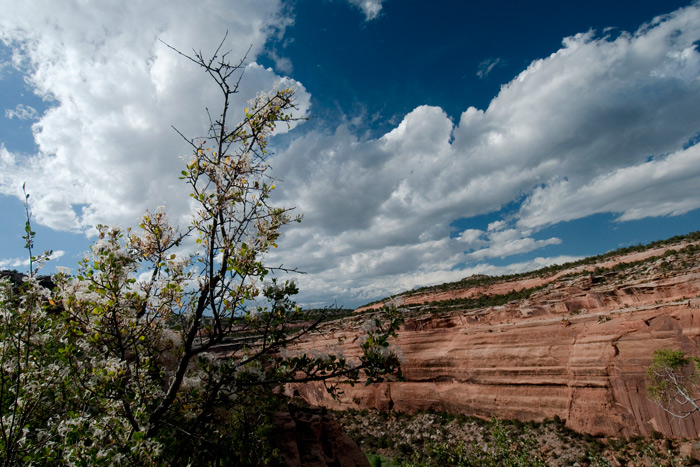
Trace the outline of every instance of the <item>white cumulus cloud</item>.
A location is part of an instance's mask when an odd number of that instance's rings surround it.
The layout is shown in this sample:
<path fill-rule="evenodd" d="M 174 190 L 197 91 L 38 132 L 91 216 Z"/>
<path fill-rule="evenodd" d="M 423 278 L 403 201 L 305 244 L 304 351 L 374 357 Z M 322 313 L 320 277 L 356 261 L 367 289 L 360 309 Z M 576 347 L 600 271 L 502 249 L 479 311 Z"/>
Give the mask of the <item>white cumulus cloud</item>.
<path fill-rule="evenodd" d="M 283 180 L 275 194 L 279 203 L 298 207 L 305 221 L 286 230 L 272 262 L 308 272 L 297 278 L 305 302 L 324 305 L 335 299 L 350 306 L 410 288 L 447 281 L 478 273 L 495 274 L 512 273 L 574 259 L 566 256 L 544 257 L 497 268 L 489 260 L 531 252 L 560 242 L 559 238 L 539 238 L 538 233 L 546 226 L 603 212 L 615 212 L 621 221 L 645 217 L 676 215 L 699 207 L 700 149 L 692 144 L 700 132 L 700 4 L 696 3 L 643 25 L 638 31 L 611 37 L 586 32 L 564 39 L 559 51 L 533 62 L 502 89 L 486 109 L 467 108 L 455 122 L 439 107 L 424 105 L 411 110 L 390 132 L 372 139 L 351 125 L 291 132 L 271 162 L 276 176 Z M 238 1 L 212 0 L 196 3 L 178 0 L 163 5 L 152 2 L 62 2 L 60 9 L 51 1 L 15 2 L 0 0 L 0 40 L 13 49 L 13 65 L 23 70 L 34 91 L 55 103 L 33 126 L 39 151 L 32 155 L 13 154 L 0 144 L 0 193 L 12 194 L 26 179 L 37 221 L 52 228 L 85 231 L 97 223 L 132 225 L 143 211 L 162 204 L 181 225 L 188 210 L 185 186 L 177 180 L 187 148 L 169 127 L 173 125 L 187 135 L 200 136 L 208 123 L 203 108 L 216 109 L 217 95 L 204 74 L 165 46 L 160 39 L 180 49 L 213 51 L 227 30 L 231 57 L 240 58 L 253 43 L 239 101 L 232 106 L 242 108 L 249 97 L 282 81 L 298 87 L 302 114 L 309 108 L 309 96 L 303 86 L 254 63 L 267 38 L 289 24 L 278 0 Z M 516 205 L 506 218 L 492 220 L 490 225 L 454 232 L 455 221 L 498 212 L 507 205 Z M 349 0 L 371 20 L 381 12 L 382 1 Z M 292 70 L 294 63 L 282 63 L 277 70 Z"/>
<path fill-rule="evenodd" d="M 206 107 L 215 114 L 219 101 L 216 87 L 201 70 L 166 46 L 164 42 L 189 54 L 193 49 L 211 54 L 229 31 L 223 49 L 234 62 L 241 59 L 249 49 L 247 65 L 238 100 L 231 107 L 240 110 L 258 91 L 271 89 L 275 85 L 295 85 L 298 89 L 302 116 L 308 107 L 309 97 L 301 85 L 253 62 L 269 36 L 290 23 L 281 14 L 281 3 L 277 0 L 240 1 L 208 0 L 196 3 L 180 0 L 162 4 L 155 2 L 56 2 L 38 0 L 30 2 L 1 1 L 0 40 L 13 49 L 13 63 L 25 73 L 25 79 L 37 94 L 55 103 L 32 127 L 39 152 L 29 157 L 3 156 L 0 180 L 0 192 L 13 195 L 25 180 L 32 195 L 34 213 L 38 222 L 56 229 L 89 231 L 97 223 L 132 225 L 145 209 L 165 204 L 176 220 L 188 212 L 185 186 L 177 180 L 188 147 L 170 126 L 191 137 L 203 135 L 207 127 Z"/>
<path fill-rule="evenodd" d="M 5 259 L 0 259 L 0 270 L 6 269 L 27 268 L 30 264 L 30 258 L 7 258 Z M 52 260 L 60 259 L 66 253 L 62 250 L 56 250 L 58 251 L 53 251 L 49 258 Z"/>
<path fill-rule="evenodd" d="M 348 0 L 350 4 L 351 4 L 361 9 L 365 16 L 365 19 L 368 21 L 375 19 L 379 14 L 381 12 L 383 0 Z"/>
<path fill-rule="evenodd" d="M 311 274 L 299 278 L 302 290 L 321 303 L 324 297 L 344 297 L 355 303 L 422 285 L 458 279 L 472 273 L 493 271 L 486 261 L 529 252 L 562 242 L 557 238 L 538 238 L 536 232 L 549 225 L 602 212 L 616 212 L 621 221 L 651 216 L 677 215 L 700 207 L 697 195 L 700 184 L 700 148 L 688 144 L 700 131 L 700 55 L 695 44 L 700 38 L 700 5 L 695 4 L 644 24 L 638 31 L 611 38 L 588 32 L 565 38 L 559 51 L 532 63 L 502 89 L 486 109 L 467 108 L 455 123 L 439 107 L 421 106 L 406 115 L 398 126 L 378 139 L 359 138 L 347 125 L 326 131 L 317 130 L 295 140 L 274 162 L 275 169 L 284 179 L 279 195 L 306 215 L 304 223 L 290 231 L 282 241 L 279 261 L 299 266 Z M 453 235 L 451 225 L 457 220 L 495 212 L 515 201 L 517 210 L 484 230 L 472 229 Z"/>
<path fill-rule="evenodd" d="M 37 118 L 38 112 L 32 107 L 28 105 L 19 104 L 13 109 L 5 109 L 5 116 L 9 119 L 16 118 L 20 120 L 33 120 Z"/>

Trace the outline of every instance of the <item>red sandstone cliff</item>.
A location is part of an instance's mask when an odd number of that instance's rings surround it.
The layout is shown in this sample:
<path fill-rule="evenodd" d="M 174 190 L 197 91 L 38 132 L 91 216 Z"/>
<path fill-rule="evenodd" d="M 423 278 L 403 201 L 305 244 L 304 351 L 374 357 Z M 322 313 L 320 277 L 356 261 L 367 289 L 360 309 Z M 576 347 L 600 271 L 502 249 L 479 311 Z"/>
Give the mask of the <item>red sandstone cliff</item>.
<path fill-rule="evenodd" d="M 337 408 L 374 408 L 412 412 L 429 409 L 481 416 L 538 420 L 559 416 L 571 429 L 596 435 L 650 435 L 654 430 L 669 436 L 697 437 L 700 432 L 700 413 L 684 420 L 671 419 L 646 395 L 645 371 L 656 348 L 673 348 L 697 355 L 700 341 L 700 249 L 685 242 L 662 256 L 669 247 L 606 260 L 596 265 L 580 266 L 545 277 L 531 277 L 483 286 L 400 297 L 394 301 L 406 307 L 407 318 L 396 342 L 404 357 L 403 370 L 407 381 L 346 387 L 340 401 L 331 400 L 319 385 L 299 385 L 288 388 L 289 392 L 299 394 L 313 404 Z M 465 305 L 455 302 L 446 307 L 446 299 L 504 294 L 509 291 L 540 286 L 528 298 L 497 306 L 465 309 Z M 363 316 L 359 315 L 343 323 L 333 322 L 332 337 L 341 339 L 337 345 L 333 339 L 313 340 L 303 343 L 305 349 L 324 349 L 331 342 L 350 353 L 350 343 L 357 339 Z M 615 270 L 594 268 L 611 268 L 618 263 L 629 263 Z"/>

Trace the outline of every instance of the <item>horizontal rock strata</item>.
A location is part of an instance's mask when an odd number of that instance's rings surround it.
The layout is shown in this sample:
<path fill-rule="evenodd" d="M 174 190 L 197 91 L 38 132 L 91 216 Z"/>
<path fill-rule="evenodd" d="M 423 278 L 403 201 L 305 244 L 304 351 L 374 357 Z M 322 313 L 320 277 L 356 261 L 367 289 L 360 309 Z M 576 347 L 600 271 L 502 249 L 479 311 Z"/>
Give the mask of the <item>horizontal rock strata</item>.
<path fill-rule="evenodd" d="M 700 333 L 700 271 L 697 253 L 692 252 L 639 263 L 620 271 L 610 270 L 599 276 L 581 271 L 564 271 L 545 279 L 528 279 L 528 284 L 542 287 L 527 298 L 500 306 L 477 309 L 459 309 L 459 304 L 439 313 L 411 311 L 395 343 L 402 351 L 405 380 L 343 388 L 344 393 L 338 401 L 329 398 L 322 386 L 313 384 L 289 386 L 288 393 L 302 396 L 312 404 L 336 408 L 372 408 L 410 412 L 433 410 L 488 417 L 512 418 L 537 421 L 558 416 L 576 431 L 605 436 L 651 435 L 655 430 L 669 436 L 694 438 L 700 434 L 700 414 L 681 420 L 671 418 L 647 396 L 645 374 L 655 348 L 673 348 L 697 355 Z M 307 341 L 302 346 L 304 350 L 322 351 L 332 342 L 349 354 L 357 343 L 360 317 L 335 327 L 326 338 Z M 523 289 L 522 283 L 496 284 L 499 291 Z M 619 261 L 639 261 L 640 254 Z M 435 302 L 425 294 L 422 303 Z M 470 291 L 459 291 L 462 297 L 469 296 Z M 489 293 L 488 287 L 479 292 Z"/>

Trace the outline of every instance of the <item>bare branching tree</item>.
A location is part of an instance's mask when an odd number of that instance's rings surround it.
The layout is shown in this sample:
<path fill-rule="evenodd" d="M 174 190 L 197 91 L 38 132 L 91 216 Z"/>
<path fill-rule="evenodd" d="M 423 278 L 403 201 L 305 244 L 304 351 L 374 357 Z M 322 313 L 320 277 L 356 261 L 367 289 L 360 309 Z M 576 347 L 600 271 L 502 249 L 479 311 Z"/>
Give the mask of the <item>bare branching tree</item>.
<path fill-rule="evenodd" d="M 693 356 L 686 356 L 681 350 L 659 349 L 654 352 L 652 365 L 647 369 L 647 390 L 649 394 L 660 406 L 664 411 L 677 418 L 687 418 L 696 412 L 700 412 L 700 358 Z"/>

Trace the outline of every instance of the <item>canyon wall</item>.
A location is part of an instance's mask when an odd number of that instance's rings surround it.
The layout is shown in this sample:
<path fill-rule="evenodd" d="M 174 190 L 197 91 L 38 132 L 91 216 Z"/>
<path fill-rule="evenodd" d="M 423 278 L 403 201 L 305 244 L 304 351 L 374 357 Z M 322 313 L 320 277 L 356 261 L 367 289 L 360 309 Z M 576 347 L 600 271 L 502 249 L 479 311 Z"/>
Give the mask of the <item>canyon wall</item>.
<path fill-rule="evenodd" d="M 562 271 L 548 277 L 534 277 L 485 286 L 478 290 L 457 290 L 422 294 L 422 301 L 409 297 L 393 299 L 403 307 L 411 298 L 413 308 L 406 308 L 407 317 L 395 345 L 399 347 L 404 359 L 403 368 L 405 380 L 343 387 L 344 393 L 339 400 L 331 399 L 320 384 L 295 385 L 287 388 L 289 394 L 301 396 L 311 403 L 338 409 L 371 408 L 411 412 L 433 410 L 485 417 L 511 418 L 537 421 L 558 416 L 572 429 L 594 435 L 616 436 L 651 435 L 655 430 L 667 436 L 695 438 L 700 434 L 700 414 L 682 420 L 671 417 L 647 396 L 645 373 L 656 348 L 680 349 L 697 356 L 700 336 L 700 260 L 694 248 L 657 257 L 663 250 L 613 259 L 607 263 Z M 327 335 L 302 343 L 303 350 L 323 351 L 331 345 L 351 355 L 361 332 L 362 315 L 349 320 L 332 323 Z M 526 299 L 513 301 L 501 306 L 462 310 L 458 301 L 439 312 L 427 305 L 440 293 L 440 303 L 447 299 L 500 293 L 525 287 L 541 287 Z M 618 270 L 607 269 L 619 263 L 629 265 Z"/>

